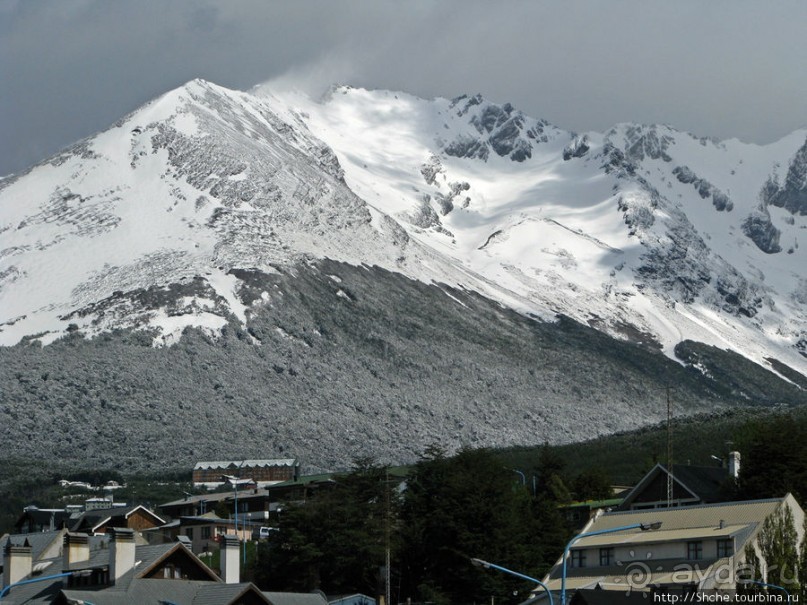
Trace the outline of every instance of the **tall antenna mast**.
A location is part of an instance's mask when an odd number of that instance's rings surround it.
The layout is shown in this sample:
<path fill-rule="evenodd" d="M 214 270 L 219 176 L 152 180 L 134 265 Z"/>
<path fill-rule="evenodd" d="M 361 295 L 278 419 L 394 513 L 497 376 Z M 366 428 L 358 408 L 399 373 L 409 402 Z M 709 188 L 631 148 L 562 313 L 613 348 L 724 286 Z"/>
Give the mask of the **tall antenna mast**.
<path fill-rule="evenodd" d="M 385 468 L 385 605 L 391 605 L 391 549 L 390 526 L 390 489 L 389 468 Z"/>
<path fill-rule="evenodd" d="M 673 498 L 673 439 L 672 441 L 673 430 L 672 403 L 670 393 L 671 389 L 668 385 L 666 388 L 667 412 L 667 469 L 668 473 L 667 478 L 667 507 L 671 507 Z"/>

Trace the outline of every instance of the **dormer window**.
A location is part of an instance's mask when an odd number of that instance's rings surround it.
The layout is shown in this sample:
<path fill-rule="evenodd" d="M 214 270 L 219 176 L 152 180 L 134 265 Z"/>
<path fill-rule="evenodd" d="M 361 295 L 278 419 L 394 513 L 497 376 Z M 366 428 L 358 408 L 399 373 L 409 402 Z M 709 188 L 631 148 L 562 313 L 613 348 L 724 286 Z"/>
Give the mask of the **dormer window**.
<path fill-rule="evenodd" d="M 733 556 L 734 550 L 733 540 L 729 538 L 730 539 L 719 539 L 717 542 L 717 557 L 721 558 Z"/>
<path fill-rule="evenodd" d="M 576 568 L 580 568 L 585 567 L 586 560 L 585 551 L 583 550 L 571 550 L 571 567 Z"/>
<path fill-rule="evenodd" d="M 702 541 L 688 541 L 687 544 L 687 560 L 701 560 L 703 556 L 703 546 Z"/>
<path fill-rule="evenodd" d="M 163 569 L 163 579 L 182 579 L 182 575 L 181 568 L 172 564 L 167 564 Z"/>
<path fill-rule="evenodd" d="M 614 547 L 607 547 L 605 548 L 600 548 L 599 550 L 600 566 L 608 566 L 613 564 L 614 560 Z"/>

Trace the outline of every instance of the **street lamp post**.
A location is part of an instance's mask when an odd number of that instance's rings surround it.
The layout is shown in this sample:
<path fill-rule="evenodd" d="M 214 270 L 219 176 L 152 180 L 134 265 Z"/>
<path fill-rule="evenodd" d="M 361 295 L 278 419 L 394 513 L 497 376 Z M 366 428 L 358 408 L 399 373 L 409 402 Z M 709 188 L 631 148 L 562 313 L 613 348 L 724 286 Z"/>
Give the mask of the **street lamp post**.
<path fill-rule="evenodd" d="M 573 544 L 582 538 L 599 535 L 634 529 L 641 529 L 642 531 L 653 530 L 658 530 L 661 526 L 661 522 L 654 522 L 652 523 L 640 523 L 600 530 L 579 534 L 571 539 L 565 548 L 562 561 L 561 594 L 561 605 L 566 605 L 566 580 L 567 560 L 569 552 Z"/>
<path fill-rule="evenodd" d="M 486 569 L 494 569 L 537 584 L 543 588 L 549 597 L 550 605 L 554 605 L 553 597 L 547 586 L 542 582 L 534 578 L 506 568 L 477 558 L 472 558 L 471 561 L 473 565 L 482 567 Z"/>
<path fill-rule="evenodd" d="M 238 484 L 240 480 L 239 478 L 231 475 L 223 475 L 224 479 L 232 484 L 234 488 L 234 516 L 235 534 L 238 538 L 238 497 L 237 499 L 238 491 Z M 243 563 L 246 563 L 246 539 L 243 542 Z M 238 468 L 241 475 L 240 470 L 244 463 L 244 461 L 242 461 Z M 246 521 L 244 524 L 244 529 L 246 529 Z"/>

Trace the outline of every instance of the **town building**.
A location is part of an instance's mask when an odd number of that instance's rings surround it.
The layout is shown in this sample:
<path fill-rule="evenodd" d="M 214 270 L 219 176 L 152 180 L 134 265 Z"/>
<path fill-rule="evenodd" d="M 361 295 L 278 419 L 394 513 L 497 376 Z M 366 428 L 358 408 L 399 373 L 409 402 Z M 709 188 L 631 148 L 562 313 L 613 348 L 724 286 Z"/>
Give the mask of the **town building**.
<path fill-rule="evenodd" d="M 88 510 L 74 518 L 70 518 L 70 530 L 74 532 L 82 532 L 92 534 L 101 534 L 109 532 L 113 528 L 126 528 L 140 531 L 165 525 L 165 520 L 158 516 L 152 511 L 141 505 L 136 506 Z"/>
<path fill-rule="evenodd" d="M 240 557 L 239 543 L 235 536 L 226 536 L 221 543 L 221 569 L 219 575 L 210 569 L 181 542 L 155 545 L 137 545 L 135 531 L 125 528 L 113 528 L 108 536 L 94 538 L 86 534 L 68 532 L 63 534 L 61 553 L 35 564 L 33 536 L 11 537 L 3 549 L 4 574 L 0 595 L 3 605 L 142 605 L 149 604 L 198 605 L 202 603 L 221 605 L 327 605 L 323 596 L 291 593 L 263 593 L 254 584 L 240 582 Z"/>
<path fill-rule="evenodd" d="M 183 537 L 185 543 L 195 554 L 208 553 L 218 549 L 221 542 L 226 535 L 235 535 L 239 540 L 246 541 L 254 539 L 254 535 L 260 528 L 262 524 L 239 518 L 237 524 L 235 519 L 222 519 L 210 514 L 205 516 L 184 516 L 176 518 L 162 526 L 146 530 L 142 532 L 145 539 L 151 543 L 172 542 Z"/>
<path fill-rule="evenodd" d="M 300 465 L 296 459 L 268 459 L 264 460 L 216 461 L 197 462 L 193 470 L 193 487 L 204 487 L 208 489 L 216 489 L 228 482 L 227 476 L 245 483 L 251 482 L 258 487 L 263 487 L 284 481 L 295 480 L 299 477 Z"/>
<path fill-rule="evenodd" d="M 730 452 L 728 468 L 721 466 L 674 465 L 670 468 L 663 464 L 656 464 L 624 498 L 619 506 L 620 510 L 635 510 L 661 508 L 672 506 L 688 506 L 726 501 L 739 474 L 740 456 L 739 452 Z M 668 479 L 672 476 L 672 488 L 671 497 L 668 503 Z"/>
<path fill-rule="evenodd" d="M 64 509 L 54 509 L 56 508 L 42 509 L 31 505 L 24 508 L 22 514 L 14 524 L 14 532 L 20 534 L 46 532 L 62 529 L 66 526 L 72 513 Z"/>
<path fill-rule="evenodd" d="M 637 591 L 670 594 L 686 594 L 697 590 L 715 593 L 730 591 L 741 587 L 747 565 L 753 566 L 756 577 L 766 577 L 770 563 L 766 561 L 761 544 L 772 535 L 777 524 L 789 524 L 795 537 L 793 548 L 798 549 L 803 541 L 805 512 L 790 494 L 782 498 L 624 511 L 600 512 L 583 529 L 570 548 L 566 563 L 565 584 L 568 598 L 577 589 L 596 589 L 620 591 L 624 593 Z M 555 593 L 561 592 L 563 572 L 562 556 L 543 581 Z M 764 580 L 777 585 L 783 578 L 771 577 Z M 535 597 L 540 599 L 541 591 L 536 591 Z"/>

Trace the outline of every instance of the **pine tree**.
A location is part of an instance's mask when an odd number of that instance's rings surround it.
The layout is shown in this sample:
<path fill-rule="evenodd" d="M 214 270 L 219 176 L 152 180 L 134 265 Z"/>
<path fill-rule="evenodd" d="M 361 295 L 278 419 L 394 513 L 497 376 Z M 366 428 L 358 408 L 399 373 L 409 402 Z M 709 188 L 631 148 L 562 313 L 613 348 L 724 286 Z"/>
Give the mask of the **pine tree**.
<path fill-rule="evenodd" d="M 480 558 L 535 577 L 541 570 L 543 549 L 539 545 L 540 537 L 529 491 L 515 479 L 512 473 L 493 452 L 486 450 L 462 450 L 454 458 L 446 458 L 440 451 L 431 451 L 418 463 L 408 483 L 403 510 L 403 519 L 407 528 L 403 563 L 406 580 L 405 588 L 414 600 L 429 600 L 438 603 L 465 603 L 489 601 L 492 595 L 500 602 L 523 602 L 533 585 L 498 572 L 481 570 L 471 565 L 471 558 Z"/>

